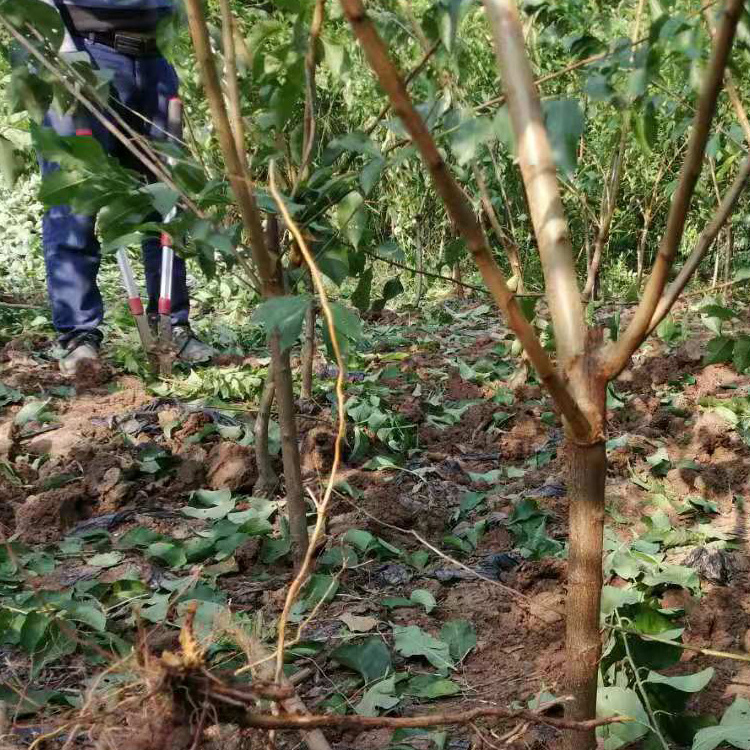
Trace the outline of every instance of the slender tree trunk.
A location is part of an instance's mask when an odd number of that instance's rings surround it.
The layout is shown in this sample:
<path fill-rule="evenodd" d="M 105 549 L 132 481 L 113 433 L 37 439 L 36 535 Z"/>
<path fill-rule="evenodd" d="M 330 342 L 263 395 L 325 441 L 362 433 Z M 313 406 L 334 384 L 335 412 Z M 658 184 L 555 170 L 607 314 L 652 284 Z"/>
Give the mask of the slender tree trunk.
<path fill-rule="evenodd" d="M 573 696 L 573 701 L 566 706 L 566 718 L 578 720 L 588 719 L 596 715 L 596 700 L 598 669 L 601 652 L 601 638 L 599 630 L 600 603 L 602 582 L 603 531 L 605 507 L 604 503 L 607 463 L 605 443 L 601 442 L 590 446 L 581 446 L 568 441 L 568 456 L 569 539 L 568 578 L 566 613 L 566 692 Z M 565 739 L 565 750 L 593 750 L 596 746 L 595 731 L 567 732 Z"/>
<path fill-rule="evenodd" d="M 270 341 L 281 436 L 281 444 L 288 513 L 295 565 L 299 565 L 304 557 L 308 544 L 307 520 L 306 518 L 307 508 L 304 496 L 295 409 L 292 373 L 290 363 L 290 352 L 281 350 L 278 334 L 274 334 Z"/>
<path fill-rule="evenodd" d="M 462 274 L 461 269 L 458 263 L 453 267 L 453 278 L 456 283 L 454 287 L 454 291 L 455 295 L 458 299 L 465 299 L 466 296 L 465 287 L 462 286 Z"/>
<path fill-rule="evenodd" d="M 639 286 L 642 280 L 645 266 L 645 252 L 648 239 L 651 220 L 651 205 L 649 204 L 644 211 L 643 218 L 643 228 L 640 235 L 637 250 L 637 279 Z"/>
<path fill-rule="evenodd" d="M 600 213 L 599 226 L 592 256 L 588 265 L 587 281 L 582 292 L 583 299 L 596 298 L 599 284 L 599 271 L 604 250 L 608 243 L 611 231 L 612 220 L 616 209 L 621 182 L 623 159 L 629 130 L 627 126 L 623 125 L 621 131 L 619 146 L 613 157 L 608 182 L 605 184 Z"/>
<path fill-rule="evenodd" d="M 724 262 L 724 283 L 728 285 L 731 280 L 731 270 L 733 254 L 733 242 L 734 236 L 731 224 L 731 222 L 726 225 L 726 240 Z M 731 286 L 725 286 L 725 297 L 728 299 L 731 295 Z"/>
<path fill-rule="evenodd" d="M 720 263 L 720 249 L 717 247 L 714 259 L 714 266 L 711 287 L 712 290 L 716 288 L 718 284 L 718 279 Z"/>
<path fill-rule="evenodd" d="M 304 400 L 312 400 L 313 367 L 316 348 L 316 342 L 315 338 L 317 310 L 314 303 L 308 307 L 305 318 L 305 338 L 302 351 L 301 364 L 301 398 Z"/>
<path fill-rule="evenodd" d="M 281 436 L 281 445 L 288 513 L 295 565 L 299 565 L 304 558 L 308 544 L 307 521 L 307 508 L 304 495 L 296 420 L 296 413 L 292 372 L 290 364 L 290 350 L 281 350 L 279 332 L 274 332 L 269 339 L 276 398 Z M 280 234 L 277 216 L 269 216 L 267 221 L 266 240 L 271 256 L 275 258 L 280 258 Z M 275 271 L 277 288 L 284 289 L 280 266 L 277 262 Z"/>
<path fill-rule="evenodd" d="M 268 446 L 269 442 L 269 426 L 272 406 L 274 401 L 275 389 L 273 374 L 273 367 L 269 366 L 259 405 L 254 427 L 255 447 L 255 452 L 258 475 L 253 491 L 254 495 L 261 497 L 270 496 L 278 485 L 278 478 L 273 468 Z"/>
<path fill-rule="evenodd" d="M 418 219 L 418 224 L 415 230 L 415 244 L 417 277 L 417 287 L 415 301 L 417 307 L 421 304 L 424 294 L 424 277 L 422 273 L 424 269 L 424 258 L 423 235 L 421 226 Z"/>

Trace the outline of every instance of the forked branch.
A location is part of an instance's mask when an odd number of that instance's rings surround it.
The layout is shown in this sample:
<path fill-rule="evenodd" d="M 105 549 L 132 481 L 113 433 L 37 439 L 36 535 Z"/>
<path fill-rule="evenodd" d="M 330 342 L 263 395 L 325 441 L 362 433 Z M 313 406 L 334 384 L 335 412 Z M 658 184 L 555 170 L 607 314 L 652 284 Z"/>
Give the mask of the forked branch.
<path fill-rule="evenodd" d="M 608 377 L 615 377 L 623 370 L 633 353 L 640 345 L 649 332 L 652 319 L 661 299 L 672 266 L 681 241 L 693 193 L 700 174 L 711 125 L 740 16 L 745 0 L 727 0 L 722 21 L 715 37 L 710 63 L 705 76 L 679 181 L 669 212 L 666 229 L 640 303 L 629 325 L 618 341 L 610 346 L 603 363 Z"/>
<path fill-rule="evenodd" d="M 522 312 L 493 256 L 486 237 L 466 196 L 454 179 L 438 150 L 430 132 L 412 102 L 400 73 L 390 58 L 386 47 L 368 16 L 361 0 L 339 0 L 368 60 L 391 104 L 419 151 L 454 225 L 464 238 L 486 284 L 507 320 L 509 326 L 520 340 L 539 376 L 569 424 L 573 434 L 580 441 L 590 440 L 591 427 L 543 348 L 533 328 Z"/>

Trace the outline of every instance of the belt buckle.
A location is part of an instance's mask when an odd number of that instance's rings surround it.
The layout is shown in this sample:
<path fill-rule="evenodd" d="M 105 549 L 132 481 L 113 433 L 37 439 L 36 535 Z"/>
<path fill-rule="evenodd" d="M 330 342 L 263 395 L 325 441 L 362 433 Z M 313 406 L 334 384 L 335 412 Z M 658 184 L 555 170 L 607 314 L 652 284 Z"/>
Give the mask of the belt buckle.
<path fill-rule="evenodd" d="M 124 32 L 115 32 L 114 37 L 114 47 L 116 51 L 126 55 L 135 56 L 143 55 L 146 51 L 146 40 L 142 37 Z"/>

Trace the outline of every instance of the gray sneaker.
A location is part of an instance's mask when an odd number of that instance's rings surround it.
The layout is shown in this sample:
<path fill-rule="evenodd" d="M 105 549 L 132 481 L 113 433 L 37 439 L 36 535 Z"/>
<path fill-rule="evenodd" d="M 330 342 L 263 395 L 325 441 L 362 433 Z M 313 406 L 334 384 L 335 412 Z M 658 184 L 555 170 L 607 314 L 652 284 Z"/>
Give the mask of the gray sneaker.
<path fill-rule="evenodd" d="M 173 343 L 177 352 L 178 359 L 188 363 L 202 363 L 210 361 L 215 355 L 216 351 L 209 345 L 203 342 L 194 335 L 189 325 L 177 325 L 173 327 L 172 336 Z"/>
<path fill-rule="evenodd" d="M 67 377 L 74 377 L 81 363 L 85 361 L 99 361 L 100 336 L 94 332 L 87 332 L 77 336 L 69 342 L 66 346 L 64 355 L 59 359 L 59 366 L 61 373 Z"/>

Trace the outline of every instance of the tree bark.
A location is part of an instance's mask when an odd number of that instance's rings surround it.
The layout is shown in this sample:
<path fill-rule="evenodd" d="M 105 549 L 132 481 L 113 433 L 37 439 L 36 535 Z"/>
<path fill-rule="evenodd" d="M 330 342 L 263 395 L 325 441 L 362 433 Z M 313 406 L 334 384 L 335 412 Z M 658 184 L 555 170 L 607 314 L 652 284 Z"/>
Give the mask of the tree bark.
<path fill-rule="evenodd" d="M 260 400 L 254 428 L 255 452 L 258 475 L 253 491 L 254 495 L 260 497 L 270 496 L 278 485 L 278 478 L 272 466 L 272 460 L 268 449 L 270 416 L 275 394 L 275 389 L 272 364 L 267 371 L 266 379 Z"/>
<path fill-rule="evenodd" d="M 601 638 L 599 629 L 600 603 L 602 582 L 603 529 L 605 508 L 604 503 L 607 463 L 605 443 L 601 442 L 587 447 L 568 441 L 569 548 L 566 614 L 566 690 L 574 700 L 566 706 L 566 718 L 574 720 L 587 719 L 596 716 L 596 702 L 598 669 L 601 653 Z M 592 750 L 597 746 L 594 729 L 582 732 L 568 731 L 565 736 L 565 750 Z"/>

